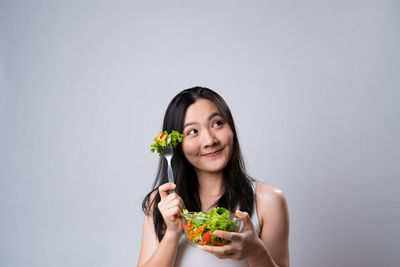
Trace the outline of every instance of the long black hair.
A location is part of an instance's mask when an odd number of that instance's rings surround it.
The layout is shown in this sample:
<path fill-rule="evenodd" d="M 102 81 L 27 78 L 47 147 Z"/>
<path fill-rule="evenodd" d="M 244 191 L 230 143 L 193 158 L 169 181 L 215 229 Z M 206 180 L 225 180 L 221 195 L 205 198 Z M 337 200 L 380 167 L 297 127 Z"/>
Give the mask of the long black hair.
<path fill-rule="evenodd" d="M 224 193 L 215 203 L 220 207 L 224 207 L 233 212 L 235 208 L 240 207 L 240 210 L 245 211 L 251 216 L 253 211 L 254 201 L 255 196 L 251 184 L 254 180 L 246 174 L 244 164 L 232 115 L 228 106 L 221 96 L 212 90 L 204 87 L 194 87 L 182 91 L 172 99 L 167 108 L 164 118 L 162 130 L 170 131 L 175 130 L 181 133 L 187 108 L 199 99 L 207 99 L 215 104 L 224 118 L 231 128 L 234 135 L 233 140 L 233 150 L 232 155 L 223 173 Z M 198 192 L 198 182 L 196 173 L 193 167 L 186 158 L 183 153 L 180 143 L 174 150 L 174 156 L 171 163 L 177 192 L 182 199 L 186 208 L 190 211 L 201 211 L 201 204 Z M 142 208 L 145 213 L 153 217 L 155 231 L 160 242 L 163 236 L 167 227 L 157 206 L 161 199 L 160 195 L 158 191 L 152 201 L 150 197 L 155 190 L 161 185 L 168 182 L 167 173 L 167 161 L 162 157 L 160 157 L 156 178 L 153 184 L 152 189 L 146 196 L 142 203 Z"/>

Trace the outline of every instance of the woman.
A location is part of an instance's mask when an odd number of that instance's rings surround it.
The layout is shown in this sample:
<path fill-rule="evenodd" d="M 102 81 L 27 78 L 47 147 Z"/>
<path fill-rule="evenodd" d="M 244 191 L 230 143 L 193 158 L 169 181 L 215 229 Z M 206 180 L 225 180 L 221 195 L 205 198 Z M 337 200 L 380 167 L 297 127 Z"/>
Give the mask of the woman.
<path fill-rule="evenodd" d="M 252 266 L 289 266 L 289 251 L 288 247 L 289 219 L 285 196 L 278 188 L 258 182 L 246 175 L 235 127 L 231 113 L 223 98 L 209 88 L 195 87 L 181 92 L 171 101 L 164 116 L 163 129 L 168 131 L 175 130 L 183 134 L 182 143 L 175 148 L 172 162 L 175 184 L 168 182 L 166 172 L 166 161 L 161 158 L 156 179 L 152 190 L 143 201 L 144 218 L 142 240 L 138 266 L 182 266 L 186 267 L 199 266 Z M 215 236 L 230 240 L 230 244 L 221 247 L 203 246 L 201 250 L 191 246 L 182 233 L 184 224 L 181 215 L 182 209 L 207 212 L 216 206 L 224 207 L 244 219 L 244 226 L 241 233 L 232 233 L 221 231 L 214 231 Z M 167 194 L 174 189 L 175 193 Z"/>

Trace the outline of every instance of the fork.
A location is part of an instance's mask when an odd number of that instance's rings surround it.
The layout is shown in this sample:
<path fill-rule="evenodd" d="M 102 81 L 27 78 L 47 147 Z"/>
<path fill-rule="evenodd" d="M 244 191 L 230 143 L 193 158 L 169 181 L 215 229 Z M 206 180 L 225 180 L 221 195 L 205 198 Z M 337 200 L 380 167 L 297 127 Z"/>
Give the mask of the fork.
<path fill-rule="evenodd" d="M 173 156 L 173 148 L 171 142 L 170 145 L 169 143 L 165 149 L 163 154 L 168 163 L 168 171 L 167 169 L 168 177 L 168 182 L 174 183 L 173 170 L 172 172 L 171 160 Z M 169 190 L 169 194 L 173 193 L 176 191 L 174 190 Z"/>

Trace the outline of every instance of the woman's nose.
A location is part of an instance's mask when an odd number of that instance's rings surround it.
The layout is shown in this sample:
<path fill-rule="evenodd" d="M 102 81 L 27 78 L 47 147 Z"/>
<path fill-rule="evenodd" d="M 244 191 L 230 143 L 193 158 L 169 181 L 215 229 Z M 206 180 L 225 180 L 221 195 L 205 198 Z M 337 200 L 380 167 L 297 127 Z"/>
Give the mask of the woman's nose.
<path fill-rule="evenodd" d="M 211 131 L 207 130 L 208 131 L 203 131 L 203 141 L 205 146 L 211 146 L 217 143 L 217 140 L 213 133 Z"/>

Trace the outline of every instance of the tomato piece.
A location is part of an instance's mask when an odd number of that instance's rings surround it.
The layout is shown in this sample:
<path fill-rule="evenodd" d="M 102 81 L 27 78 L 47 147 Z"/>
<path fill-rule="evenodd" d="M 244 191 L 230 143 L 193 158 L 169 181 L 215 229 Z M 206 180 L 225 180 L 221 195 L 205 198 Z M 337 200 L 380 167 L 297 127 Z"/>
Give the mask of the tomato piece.
<path fill-rule="evenodd" d="M 161 143 L 162 142 L 169 136 L 165 134 L 166 133 L 160 132 L 157 137 L 157 141 Z"/>
<path fill-rule="evenodd" d="M 202 237 L 203 241 L 207 243 L 211 241 L 211 230 L 207 231 Z"/>

